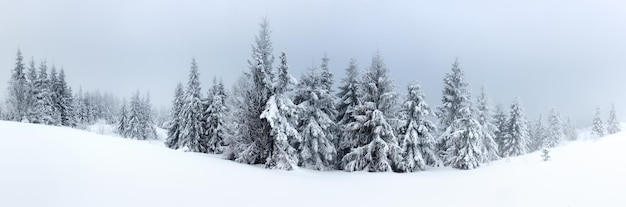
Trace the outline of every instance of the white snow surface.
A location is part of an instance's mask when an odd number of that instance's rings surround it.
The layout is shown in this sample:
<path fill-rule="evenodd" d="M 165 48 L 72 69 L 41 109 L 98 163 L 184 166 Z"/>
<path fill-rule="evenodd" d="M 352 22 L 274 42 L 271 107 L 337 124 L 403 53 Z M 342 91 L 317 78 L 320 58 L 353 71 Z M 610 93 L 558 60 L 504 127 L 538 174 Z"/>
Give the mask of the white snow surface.
<path fill-rule="evenodd" d="M 550 162 L 541 161 L 539 153 L 498 161 L 474 170 L 464 171 L 447 168 L 433 168 L 423 172 L 401 174 L 391 173 L 344 172 L 340 171 L 322 172 L 300 169 L 292 171 L 270 170 L 221 159 L 217 156 L 172 150 L 146 142 L 103 135 L 67 128 L 0 121 L 0 206 L 252 206 L 382 206 L 492 206 L 496 207 L 511 206 L 626 206 L 626 149 L 626 132 L 599 139 L 573 142 L 552 150 Z"/>

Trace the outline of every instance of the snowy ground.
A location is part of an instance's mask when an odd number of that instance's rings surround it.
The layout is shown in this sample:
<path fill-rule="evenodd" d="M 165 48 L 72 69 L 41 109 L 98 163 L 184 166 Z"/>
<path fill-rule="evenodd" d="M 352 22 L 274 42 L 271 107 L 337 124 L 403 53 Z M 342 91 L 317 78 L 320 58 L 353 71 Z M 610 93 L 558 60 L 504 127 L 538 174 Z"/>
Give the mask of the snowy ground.
<path fill-rule="evenodd" d="M 438 168 L 423 172 L 407 174 L 383 173 L 371 173 L 319 172 L 301 169 L 290 172 L 264 169 L 223 160 L 211 155 L 181 152 L 144 142 L 65 128 L 0 121 L 0 206 L 279 206 L 492 206 L 496 207 L 509 206 L 626 206 L 626 158 L 626 134 L 619 134 L 603 138 L 598 141 L 578 141 L 553 150 L 551 162 L 542 162 L 538 153 L 493 163 L 475 170 L 463 171 L 446 168 Z"/>

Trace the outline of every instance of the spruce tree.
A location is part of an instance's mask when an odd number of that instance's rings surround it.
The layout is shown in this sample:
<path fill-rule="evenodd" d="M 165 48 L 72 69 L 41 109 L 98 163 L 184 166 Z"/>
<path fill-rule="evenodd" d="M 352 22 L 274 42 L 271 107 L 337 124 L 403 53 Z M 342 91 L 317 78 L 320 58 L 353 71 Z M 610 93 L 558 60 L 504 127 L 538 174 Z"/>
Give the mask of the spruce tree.
<path fill-rule="evenodd" d="M 39 71 L 37 75 L 37 79 L 34 84 L 35 90 L 35 99 L 34 112 L 35 116 L 33 121 L 31 122 L 36 123 L 50 125 L 54 124 L 53 111 L 53 106 L 50 88 L 50 83 L 48 79 L 47 68 L 46 62 L 42 61 L 39 67 Z"/>
<path fill-rule="evenodd" d="M 481 162 L 486 162 L 495 160 L 499 158 L 498 145 L 495 141 L 496 136 L 495 134 L 498 129 L 496 125 L 494 125 L 491 119 L 488 96 L 484 87 L 481 87 L 481 92 L 477 99 L 477 120 L 482 127 L 483 131 L 482 144 L 483 148 L 482 150 L 483 158 L 486 158 Z"/>
<path fill-rule="evenodd" d="M 144 140 L 144 133 L 142 129 L 142 125 L 141 114 L 142 113 L 141 106 L 141 101 L 139 91 L 137 91 L 131 98 L 129 106 L 127 118 L 126 127 L 124 134 L 127 135 L 123 137 L 125 137 Z"/>
<path fill-rule="evenodd" d="M 60 120 L 60 124 L 63 126 L 67 126 L 74 127 L 75 125 L 72 118 L 71 118 L 73 109 L 72 105 L 73 99 L 71 92 L 69 89 L 65 79 L 65 73 L 63 67 L 58 74 L 57 84 L 58 104 Z"/>
<path fill-rule="evenodd" d="M 126 105 L 126 101 L 125 99 L 122 103 L 122 106 L 121 106 L 118 118 L 117 131 L 120 136 L 124 137 L 128 137 L 128 119 L 127 117 L 129 113 L 128 113 Z"/>
<path fill-rule="evenodd" d="M 207 142 L 207 152 L 220 154 L 224 152 L 225 142 L 225 132 L 224 127 L 226 112 L 225 99 L 226 101 L 226 94 L 223 87 L 214 78 L 214 82 L 209 94 L 212 98 L 210 100 L 210 104 L 207 108 L 206 112 L 207 116 L 207 129 L 206 133 L 208 141 Z"/>
<path fill-rule="evenodd" d="M 444 81 L 444 85 L 442 101 L 442 105 L 439 109 L 437 115 L 439 119 L 439 127 L 442 132 L 438 145 L 439 150 L 444 158 L 444 164 L 454 168 L 467 170 L 479 167 L 481 162 L 487 159 L 483 152 L 485 148 L 483 145 L 485 136 L 481 124 L 473 116 L 471 104 L 472 103 L 468 84 L 464 81 L 464 73 L 459 63 L 457 58 L 452 65 L 451 73 L 446 74 Z"/>
<path fill-rule="evenodd" d="M 296 128 L 296 107 L 289 96 L 289 94 L 296 82 L 294 78 L 289 75 L 287 61 L 285 52 L 282 52 L 280 59 L 281 61 L 277 71 L 278 75 L 273 85 L 272 95 L 265 105 L 266 107 L 260 117 L 270 123 L 270 144 L 271 153 L 267 158 L 265 164 L 265 168 L 276 169 L 291 170 L 298 164 L 298 158 L 296 150 L 291 144 L 298 144 L 302 141 L 301 137 Z"/>
<path fill-rule="evenodd" d="M 173 149 L 177 149 L 180 147 L 179 143 L 181 136 L 182 118 L 183 120 L 182 114 L 182 110 L 184 106 L 184 93 L 182 84 L 178 83 L 175 90 L 174 100 L 172 104 L 172 108 L 170 112 L 171 114 L 171 119 L 169 124 L 168 133 L 168 137 L 166 142 L 166 146 Z"/>
<path fill-rule="evenodd" d="M 448 128 L 457 120 L 468 118 L 465 112 L 461 112 L 462 109 L 468 111 L 471 109 L 464 109 L 469 107 L 471 103 L 468 86 L 464 79 L 464 73 L 460 66 L 457 58 L 452 65 L 451 73 L 447 73 L 444 79 L 444 86 L 442 100 L 442 106 L 438 107 L 437 115 L 439 122 L 438 127 L 441 132 L 449 131 L 455 131 Z M 447 150 L 447 139 L 451 136 L 442 136 L 438 144 L 439 150 L 444 154 Z"/>
<path fill-rule="evenodd" d="M 193 58 L 191 64 L 189 75 L 189 79 L 187 84 L 187 88 L 184 97 L 184 104 L 181 113 L 182 113 L 181 130 L 180 147 L 193 152 L 206 152 L 206 143 L 203 124 L 204 123 L 203 116 L 204 109 L 202 100 L 198 68 L 195 58 Z"/>
<path fill-rule="evenodd" d="M 272 147 L 273 143 L 270 138 L 271 128 L 270 123 L 265 119 L 259 118 L 266 108 L 266 104 L 272 94 L 274 77 L 272 68 L 273 60 L 273 50 L 270 35 L 269 23 L 267 19 L 263 19 L 260 24 L 259 34 L 255 38 L 255 43 L 252 48 L 252 58 L 248 62 L 249 70 L 242 79 L 242 83 L 238 93 L 240 95 L 237 107 L 237 117 L 232 121 L 239 123 L 233 131 L 237 136 L 230 140 L 229 149 L 230 153 L 227 157 L 241 163 L 256 164 L 264 164 L 272 154 Z"/>
<path fill-rule="evenodd" d="M 359 95 L 362 99 L 362 103 L 353 109 L 353 116 L 356 120 L 347 124 L 343 136 L 348 137 L 357 141 L 356 147 L 342 158 L 342 166 L 345 171 L 356 171 L 367 170 L 371 172 L 380 172 L 391 171 L 399 165 L 402 159 L 401 154 L 401 150 L 394 132 L 394 128 L 386 121 L 391 118 L 394 111 L 395 102 L 397 94 L 393 91 L 393 82 L 388 76 L 389 70 L 385 65 L 378 52 L 373 56 L 371 65 L 367 72 L 363 77 L 360 91 Z"/>
<path fill-rule="evenodd" d="M 157 137 L 155 126 L 154 117 L 151 103 L 150 94 L 148 93 L 147 92 L 145 97 L 141 102 L 140 108 L 142 113 L 141 114 L 141 121 L 142 125 L 141 125 L 144 133 L 143 134 L 144 139 L 156 139 Z"/>
<path fill-rule="evenodd" d="M 601 117 L 601 111 L 599 107 L 597 107 L 595 113 L 593 121 L 592 134 L 593 137 L 596 138 L 603 137 L 605 134 L 605 127 Z"/>
<path fill-rule="evenodd" d="M 507 134 L 505 135 L 502 155 L 505 157 L 512 157 L 522 155 L 527 153 L 527 144 L 529 137 L 527 127 L 527 122 L 519 101 L 516 100 L 511 106 L 508 124 Z"/>
<path fill-rule="evenodd" d="M 342 132 L 346 131 L 347 124 L 357 121 L 352 115 L 356 106 L 360 105 L 359 97 L 360 83 L 356 60 L 351 59 L 347 68 L 346 69 L 346 74 L 345 78 L 341 80 L 341 84 L 337 96 L 339 99 L 336 105 L 337 113 L 336 121 L 339 129 L 338 138 L 336 143 L 339 159 L 356 147 L 356 139 L 351 136 L 343 136 Z"/>
<path fill-rule="evenodd" d="M 409 172 L 420 171 L 424 170 L 427 165 L 434 166 L 440 166 L 442 162 L 437 151 L 435 138 L 432 134 L 437 126 L 428 119 L 431 114 L 431 109 L 425 101 L 425 97 L 418 82 L 414 82 L 408 86 L 408 93 L 402 106 L 400 118 L 403 124 L 399 138 L 399 143 L 402 150 L 402 161 L 398 167 L 400 171 Z"/>
<path fill-rule="evenodd" d="M 332 74 L 328 71 L 327 66 L 328 58 L 325 57 L 322 62 L 322 70 L 319 74 L 315 68 L 311 68 L 301 79 L 296 90 L 296 95 L 293 102 L 298 106 L 298 131 L 301 133 L 302 141 L 298 148 L 299 158 L 300 162 L 299 165 L 309 169 L 320 170 L 327 170 L 332 169 L 336 158 L 337 151 L 334 143 L 336 140 L 334 130 L 336 126 L 334 119 L 336 114 L 329 84 L 332 84 Z"/>
<path fill-rule="evenodd" d="M 528 145 L 529 152 L 533 152 L 542 149 L 544 145 L 543 143 L 546 138 L 547 132 L 545 131 L 547 131 L 542 119 L 542 118 L 541 114 L 537 119 L 532 127 L 530 138 Z"/>
<path fill-rule="evenodd" d="M 51 121 L 50 125 L 61 125 L 61 117 L 62 105 L 61 100 L 62 98 L 60 92 L 60 86 L 57 74 L 55 65 L 52 65 L 50 73 L 48 79 L 48 84 L 50 96 L 51 106 L 52 104 L 52 110 L 50 111 Z"/>
<path fill-rule="evenodd" d="M 35 59 L 31 57 L 29 64 L 27 75 L 27 89 L 28 93 L 26 99 L 26 118 L 30 123 L 34 122 L 30 120 L 35 120 L 38 114 L 37 114 L 35 110 L 37 101 L 36 97 L 38 89 L 34 86 L 37 81 L 37 69 L 36 64 L 34 60 Z"/>
<path fill-rule="evenodd" d="M 617 133 L 621 131 L 621 129 L 617 116 L 614 103 L 611 105 L 611 109 L 609 113 L 609 117 L 607 123 L 607 130 L 608 134 L 613 134 Z"/>
<path fill-rule="evenodd" d="M 576 126 L 570 116 L 567 116 L 566 120 L 563 126 L 564 133 L 565 137 L 568 141 L 574 141 L 578 139 L 578 134 L 576 130 Z"/>
<path fill-rule="evenodd" d="M 498 146 L 498 150 L 500 158 L 501 157 L 503 157 L 504 144 L 506 134 L 508 134 L 508 128 L 507 123 L 508 117 L 505 112 L 502 105 L 501 104 L 497 104 L 495 108 L 495 111 L 493 116 L 493 120 L 495 127 L 496 125 L 497 130 L 494 134 L 495 136 L 494 140 Z"/>
<path fill-rule="evenodd" d="M 11 76 L 9 80 L 8 86 L 7 107 L 7 111 L 10 120 L 17 121 L 21 121 L 27 119 L 28 109 L 28 103 L 29 93 L 25 67 L 23 60 L 22 54 L 20 49 L 18 49 L 15 62 L 15 67 L 11 72 Z"/>

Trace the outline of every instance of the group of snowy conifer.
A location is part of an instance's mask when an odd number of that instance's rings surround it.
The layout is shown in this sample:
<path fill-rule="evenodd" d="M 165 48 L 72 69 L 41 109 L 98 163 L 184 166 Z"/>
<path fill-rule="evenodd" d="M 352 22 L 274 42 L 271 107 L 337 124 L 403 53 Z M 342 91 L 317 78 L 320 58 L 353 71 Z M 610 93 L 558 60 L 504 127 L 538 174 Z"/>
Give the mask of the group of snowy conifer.
<path fill-rule="evenodd" d="M 434 109 L 430 107 L 419 83 L 413 82 L 407 86 L 405 94 L 395 93 L 395 85 L 389 75 L 389 69 L 378 51 L 374 54 L 369 65 L 361 74 L 356 61 L 352 59 L 345 70 L 346 74 L 335 93 L 333 76 L 329 68 L 329 57 L 324 56 L 319 67 L 311 67 L 297 80 L 290 73 L 286 51 L 281 52 L 275 66 L 270 27 L 267 20 L 263 20 L 253 46 L 248 68 L 228 92 L 221 81 L 214 80 L 207 94 L 202 93 L 198 63 L 192 58 L 187 85 L 177 84 L 168 121 L 164 124 L 168 131 L 166 145 L 171 148 L 194 152 L 222 154 L 228 159 L 247 164 L 262 165 L 267 168 L 290 170 L 297 166 L 317 170 L 331 170 L 385 172 L 414 172 L 437 166 L 448 166 L 459 169 L 469 170 L 498 159 L 517 156 L 540 150 L 544 160 L 550 159 L 549 150 L 564 141 L 577 139 L 576 128 L 569 117 L 564 124 L 557 110 L 553 107 L 545 124 L 540 116 L 534 124 L 530 124 L 519 101 L 513 101 L 507 114 L 501 104 L 492 111 L 484 86 L 475 100 L 471 98 L 471 90 L 459 61 L 455 59 L 450 72 L 444 76 L 442 104 Z M 65 80 L 63 68 L 58 75 L 53 65 L 48 76 L 45 60 L 36 68 L 33 59 L 26 68 L 19 50 L 10 82 L 5 118 L 10 120 L 72 127 L 91 124 L 100 119 L 117 124 L 118 133 L 124 137 L 140 139 L 156 139 L 155 116 L 151 106 L 149 95 L 142 97 L 138 91 L 128 102 L 121 102 L 109 94 L 79 92 L 73 95 Z M 601 137 L 605 132 L 615 133 L 620 130 L 613 106 L 608 123 L 608 127 L 604 127 L 598 108 L 594 121 L 593 133 Z"/>
<path fill-rule="evenodd" d="M 223 153 L 225 145 L 226 128 L 225 127 L 227 110 L 226 105 L 227 95 L 223 84 L 220 80 L 219 84 L 214 78 L 212 87 L 206 96 L 202 95 L 199 78 L 198 66 L 194 58 L 192 60 L 187 87 L 183 88 L 182 84 L 177 85 L 171 112 L 171 121 L 167 122 L 168 134 L 166 145 L 171 148 L 176 149 L 181 148 L 192 152 L 213 153 Z"/>
<path fill-rule="evenodd" d="M 267 168 L 290 170 L 297 166 L 317 170 L 333 170 L 383 172 L 387 171 L 402 172 L 423 171 L 429 166 L 449 166 L 460 169 L 474 169 L 485 163 L 505 157 L 517 156 L 537 150 L 556 146 L 569 133 L 570 125 L 563 125 L 555 110 L 550 118 L 550 127 L 547 131 L 539 119 L 538 126 L 531 127 L 518 100 L 512 104 L 508 116 L 499 105 L 492 114 L 485 88 L 474 101 L 471 96 L 469 85 L 464 78 L 464 73 L 457 60 L 452 65 L 452 70 L 444 78 L 442 105 L 434 112 L 426 102 L 420 84 L 415 82 L 407 86 L 405 95 L 398 94 L 381 55 L 377 51 L 373 56 L 370 64 L 361 76 L 355 59 L 349 62 L 345 78 L 340 81 L 337 93 L 333 89 L 333 75 L 328 67 L 329 58 L 323 56 L 320 67 L 310 67 L 298 81 L 290 75 L 286 52 L 282 51 L 275 67 L 270 28 L 267 21 L 263 20 L 252 48 L 252 55 L 248 63 L 248 69 L 234 85 L 227 96 L 223 84 L 214 82 L 208 96 L 203 96 L 200 87 L 198 67 L 193 59 L 186 89 L 180 84 L 176 87 L 171 116 L 167 146 L 176 149 L 183 148 L 188 151 L 210 153 L 223 153 L 226 158 L 241 163 L 262 165 Z M 438 124 L 432 122 L 436 117 Z"/>
<path fill-rule="evenodd" d="M 621 131 L 621 127 L 617 118 L 617 116 L 614 105 L 612 105 L 606 125 L 604 123 L 602 120 L 601 114 L 601 110 L 598 106 L 595 111 L 594 118 L 592 124 L 592 128 L 591 133 L 594 138 L 596 138 L 601 137 L 605 135 L 614 134 Z"/>
<path fill-rule="evenodd" d="M 72 95 L 72 89 L 68 85 L 65 79 L 65 73 L 63 69 L 57 72 L 55 65 L 52 65 L 49 71 L 48 66 L 45 60 L 40 62 L 38 66 L 32 57 L 27 66 L 24 62 L 21 51 L 18 49 L 15 66 L 11 72 L 11 76 L 8 85 L 8 92 L 6 102 L 6 107 L 2 116 L 3 119 L 14 121 L 32 123 L 51 125 L 75 127 L 81 127 L 85 125 L 94 123 L 96 120 L 103 119 L 110 123 L 114 122 L 116 102 L 116 98 L 107 93 L 101 95 L 99 92 L 93 93 L 84 92 L 81 90 L 76 94 Z"/>
<path fill-rule="evenodd" d="M 117 125 L 117 131 L 121 137 L 132 138 L 143 140 L 150 139 L 156 139 L 157 137 L 153 114 L 149 95 L 147 95 L 143 99 L 138 91 L 131 98 L 129 105 L 124 100 L 121 106 L 118 116 Z"/>
<path fill-rule="evenodd" d="M 5 109 L 2 114 L 3 119 L 14 121 L 50 125 L 84 128 L 101 120 L 109 124 L 118 123 L 119 129 L 120 135 L 127 137 L 135 137 L 141 139 L 155 138 L 156 134 L 149 98 L 140 99 L 138 94 L 132 99 L 129 110 L 124 107 L 120 110 L 120 100 L 110 93 L 90 92 L 79 89 L 77 93 L 73 94 L 65 79 L 65 73 L 63 69 L 58 72 L 53 64 L 48 75 L 48 67 L 45 61 L 41 61 L 37 67 L 33 58 L 26 67 L 21 52 L 18 48 L 15 67 L 12 71 L 8 86 L 8 92 Z M 125 121 L 120 124 L 117 119 Z"/>

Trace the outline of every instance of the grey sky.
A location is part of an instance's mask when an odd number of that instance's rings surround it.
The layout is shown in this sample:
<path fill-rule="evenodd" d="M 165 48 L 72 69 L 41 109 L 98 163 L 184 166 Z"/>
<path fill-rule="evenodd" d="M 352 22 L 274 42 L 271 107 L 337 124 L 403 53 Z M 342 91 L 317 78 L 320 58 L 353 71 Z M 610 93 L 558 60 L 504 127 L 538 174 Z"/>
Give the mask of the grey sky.
<path fill-rule="evenodd" d="M 595 106 L 602 106 L 605 116 L 611 102 L 615 103 L 620 113 L 626 111 L 626 97 L 620 94 L 626 74 L 622 61 L 626 52 L 626 4 L 619 1 L 411 1 L 333 1 L 327 0 L 307 1 L 254 1 L 250 0 L 228 1 L 128 1 L 124 0 L 98 1 L 73 0 L 43 1 L 22 0 L 14 1 L 0 0 L 0 67 L 0 89 L 4 93 L 18 44 L 28 59 L 33 56 L 65 68 L 69 83 L 76 89 L 79 85 L 88 90 L 99 89 L 126 97 L 136 90 L 150 91 L 155 105 L 170 105 L 176 82 L 185 82 L 191 57 L 195 56 L 199 64 L 204 90 L 214 76 L 222 77 L 228 85 L 245 69 L 260 17 L 266 16 L 270 19 L 276 56 L 285 49 L 295 77 L 313 64 L 318 65 L 325 51 L 331 59 L 330 65 L 337 78 L 341 78 L 350 58 L 357 58 L 361 69 L 367 67 L 374 50 L 379 49 L 391 71 L 399 92 L 404 93 L 407 83 L 413 80 L 421 81 L 431 107 L 439 105 L 443 77 L 457 55 L 475 94 L 481 85 L 487 86 L 493 103 L 501 102 L 507 106 L 518 96 L 531 119 L 540 113 L 547 113 L 549 107 L 555 106 L 565 114 L 572 114 L 579 125 L 589 125 Z"/>

